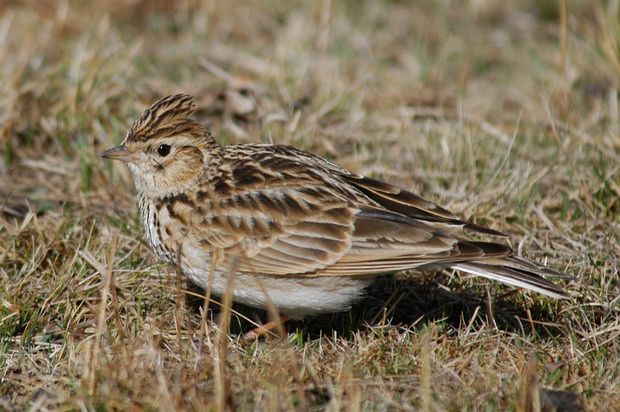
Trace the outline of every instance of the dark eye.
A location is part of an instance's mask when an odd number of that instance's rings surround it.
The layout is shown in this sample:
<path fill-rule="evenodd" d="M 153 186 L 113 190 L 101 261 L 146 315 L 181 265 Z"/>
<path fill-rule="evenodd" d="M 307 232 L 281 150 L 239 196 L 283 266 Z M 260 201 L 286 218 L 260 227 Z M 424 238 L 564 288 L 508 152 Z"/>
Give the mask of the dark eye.
<path fill-rule="evenodd" d="M 171 146 L 166 144 L 163 144 L 158 147 L 157 151 L 160 156 L 163 157 L 167 156 L 170 152 L 171 150 Z"/>

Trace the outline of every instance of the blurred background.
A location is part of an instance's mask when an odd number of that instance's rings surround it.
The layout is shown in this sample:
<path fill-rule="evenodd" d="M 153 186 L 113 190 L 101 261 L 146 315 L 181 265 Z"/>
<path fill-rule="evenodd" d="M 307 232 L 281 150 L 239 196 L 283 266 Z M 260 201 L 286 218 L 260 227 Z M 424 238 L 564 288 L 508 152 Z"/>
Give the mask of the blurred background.
<path fill-rule="evenodd" d="M 0 24 L 0 134 L 3 143 L 2 172 L 5 177 L 16 173 L 21 179 L 42 172 L 50 175 L 44 179 L 59 200 L 71 202 L 74 195 L 107 184 L 99 174 L 107 166 L 94 159 L 94 153 L 119 141 L 137 114 L 147 105 L 168 93 L 187 92 L 197 96 L 201 120 L 210 126 L 223 142 L 269 141 L 297 145 L 339 161 L 362 172 L 389 175 L 410 185 L 432 185 L 427 189 L 445 200 L 457 202 L 480 185 L 480 174 L 492 176 L 513 159 L 520 177 L 532 171 L 520 161 L 559 161 L 572 169 L 614 163 L 618 145 L 619 26 L 617 1 L 522 1 L 506 3 L 498 0 L 391 2 L 328 1 L 304 2 L 272 1 L 99 1 L 3 1 Z M 556 201 L 570 202 L 571 192 L 556 197 Z M 463 168 L 469 175 L 452 186 Z M 436 179 L 410 182 L 415 176 Z M 29 196 L 35 207 L 38 196 Z"/>
<path fill-rule="evenodd" d="M 580 393 L 590 407 L 606 409 L 619 401 L 618 241 L 620 237 L 620 146 L 618 108 L 620 69 L 620 24 L 618 0 L 320 1 L 259 1 L 141 0 L 80 1 L 2 0 L 0 8 L 0 284 L 0 409 L 27 405 L 131 407 L 187 407 L 224 399 L 212 384 L 212 355 L 197 353 L 191 335 L 200 324 L 200 315 L 190 311 L 180 333 L 175 318 L 174 279 L 145 246 L 130 177 L 122 166 L 99 160 L 95 154 L 118 143 L 143 109 L 166 94 L 185 92 L 196 96 L 199 117 L 222 143 L 267 142 L 293 145 L 328 158 L 349 169 L 405 186 L 471 220 L 510 233 L 508 241 L 522 253 L 578 276 L 571 288 L 581 296 L 568 313 L 536 297 L 508 294 L 497 297 L 514 305 L 506 312 L 496 311 L 501 331 L 491 327 L 484 282 L 441 274 L 429 284 L 456 295 L 409 294 L 408 324 L 434 313 L 425 324 L 429 345 L 407 344 L 401 329 L 344 330 L 348 337 L 325 347 L 304 341 L 304 329 L 292 339 L 317 362 L 308 361 L 299 349 L 262 347 L 260 360 L 241 346 L 231 348 L 230 398 L 237 407 L 323 407 L 339 400 L 362 406 L 424 406 L 424 392 L 407 390 L 424 380 L 416 354 L 428 354 L 435 386 L 431 397 L 441 410 L 459 407 L 506 409 L 523 405 L 513 384 L 521 378 L 521 366 L 534 352 L 542 361 L 533 365 L 543 384 Z M 92 262 L 109 262 L 115 268 L 118 302 L 107 304 L 107 343 L 97 346 L 102 360 L 93 360 L 92 347 L 102 280 Z M 386 348 L 409 348 L 390 357 L 378 349 L 371 358 L 365 351 L 376 338 Z M 482 300 L 454 303 L 464 289 Z M 119 361 L 136 371 L 133 378 L 116 369 Z M 189 370 L 184 356 L 200 357 Z M 470 341 L 488 352 L 471 352 Z M 534 325 L 528 306 L 542 321 Z"/>

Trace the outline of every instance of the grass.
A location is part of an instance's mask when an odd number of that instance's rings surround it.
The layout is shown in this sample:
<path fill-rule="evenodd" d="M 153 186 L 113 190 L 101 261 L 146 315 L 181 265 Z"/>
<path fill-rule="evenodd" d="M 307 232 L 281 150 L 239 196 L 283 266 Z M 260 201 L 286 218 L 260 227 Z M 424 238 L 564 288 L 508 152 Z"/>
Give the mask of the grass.
<path fill-rule="evenodd" d="M 540 406 L 575 400 L 589 410 L 617 410 L 620 405 L 620 290 L 618 260 L 620 253 L 620 140 L 618 132 L 619 25 L 617 2 L 568 1 L 564 20 L 555 1 L 399 2 L 171 1 L 51 2 L 12 0 L 0 12 L 0 409 L 225 409 L 311 409 L 536 410 Z M 508 241 L 523 254 L 576 276 L 568 285 L 575 299 L 559 302 L 451 273 L 399 274 L 377 281 L 365 300 L 348 313 L 321 316 L 289 324 L 285 337 L 245 345 L 238 336 L 267 314 L 235 306 L 230 327 L 212 320 L 215 302 L 203 318 L 203 292 L 178 281 L 173 269 L 160 264 L 144 242 L 129 173 L 118 165 L 98 160 L 95 154 L 119 141 L 136 115 L 157 98 L 176 91 L 190 92 L 199 99 L 199 116 L 223 142 L 275 142 L 295 145 L 336 161 L 347 168 L 405 186 L 473 220 L 510 233 Z"/>

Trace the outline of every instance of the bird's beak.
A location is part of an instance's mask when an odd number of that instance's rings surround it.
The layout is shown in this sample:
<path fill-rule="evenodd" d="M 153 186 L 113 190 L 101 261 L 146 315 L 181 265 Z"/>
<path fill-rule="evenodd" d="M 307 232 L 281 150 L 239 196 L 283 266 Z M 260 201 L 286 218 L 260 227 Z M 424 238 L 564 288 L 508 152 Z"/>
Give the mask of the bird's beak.
<path fill-rule="evenodd" d="M 122 144 L 112 148 L 103 152 L 98 155 L 101 158 L 116 160 L 120 160 L 126 162 L 130 162 L 134 159 L 131 154 L 127 149 L 125 145 Z"/>

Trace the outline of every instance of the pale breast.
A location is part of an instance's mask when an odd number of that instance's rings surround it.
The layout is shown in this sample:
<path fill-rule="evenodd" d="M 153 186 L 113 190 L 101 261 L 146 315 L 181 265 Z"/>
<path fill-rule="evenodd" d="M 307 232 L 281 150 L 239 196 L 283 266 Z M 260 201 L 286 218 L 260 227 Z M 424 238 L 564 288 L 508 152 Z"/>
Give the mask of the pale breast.
<path fill-rule="evenodd" d="M 160 259 L 168 263 L 174 264 L 176 252 L 170 245 L 166 245 L 164 237 L 166 236 L 162 231 L 163 226 L 162 223 L 161 214 L 156 204 L 140 197 L 139 206 L 143 223 L 148 241 L 150 245 Z"/>

